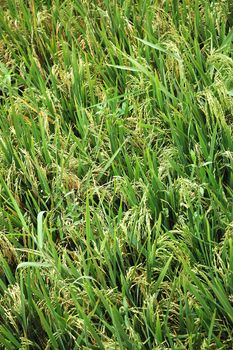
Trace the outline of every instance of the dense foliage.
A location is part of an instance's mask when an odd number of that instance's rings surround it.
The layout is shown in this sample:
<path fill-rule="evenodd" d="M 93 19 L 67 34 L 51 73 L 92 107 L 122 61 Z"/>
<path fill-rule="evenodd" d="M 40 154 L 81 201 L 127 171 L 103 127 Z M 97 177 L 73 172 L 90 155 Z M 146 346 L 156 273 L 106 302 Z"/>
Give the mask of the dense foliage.
<path fill-rule="evenodd" d="M 0 244 L 0 348 L 29 350 L 60 349 L 140 350 L 165 349 L 233 349 L 233 140 L 232 136 L 233 116 L 233 4 L 231 0 L 91 0 L 9 0 L 1 1 L 0 22 Z"/>

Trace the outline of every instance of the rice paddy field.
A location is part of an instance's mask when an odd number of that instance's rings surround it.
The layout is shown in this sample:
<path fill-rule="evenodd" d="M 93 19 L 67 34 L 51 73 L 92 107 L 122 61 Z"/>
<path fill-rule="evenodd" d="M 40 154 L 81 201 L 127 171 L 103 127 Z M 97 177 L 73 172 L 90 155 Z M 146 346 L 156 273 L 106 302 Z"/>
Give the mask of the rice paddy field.
<path fill-rule="evenodd" d="M 0 276 L 0 349 L 43 350 L 214 350 L 233 349 L 233 66 L 233 0 L 30 0 L 0 1 Z"/>

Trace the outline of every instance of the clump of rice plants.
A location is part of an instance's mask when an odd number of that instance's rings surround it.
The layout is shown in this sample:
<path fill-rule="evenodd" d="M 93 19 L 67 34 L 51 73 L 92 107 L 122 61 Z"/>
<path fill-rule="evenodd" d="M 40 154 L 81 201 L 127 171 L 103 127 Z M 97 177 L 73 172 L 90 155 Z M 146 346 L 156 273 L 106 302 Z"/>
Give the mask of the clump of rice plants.
<path fill-rule="evenodd" d="M 0 348 L 9 350 L 80 349 L 88 350 L 163 349 L 185 350 L 232 349 L 233 337 L 233 127 L 233 7 L 231 1 L 169 0 L 119 0 L 41 1 L 6 0 L 0 2 L 0 210 Z"/>

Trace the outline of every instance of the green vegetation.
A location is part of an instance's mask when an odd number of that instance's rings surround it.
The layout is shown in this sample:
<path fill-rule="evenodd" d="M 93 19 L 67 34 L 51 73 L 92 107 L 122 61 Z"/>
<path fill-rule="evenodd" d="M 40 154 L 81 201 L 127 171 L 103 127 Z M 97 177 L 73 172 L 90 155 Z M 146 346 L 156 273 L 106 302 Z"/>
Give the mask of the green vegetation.
<path fill-rule="evenodd" d="M 233 140 L 232 136 L 233 114 L 233 0 L 79 0 L 9 0 L 1 1 L 0 22 L 0 265 L 0 349 L 42 350 L 55 349 L 137 350 L 168 349 L 233 349 Z"/>

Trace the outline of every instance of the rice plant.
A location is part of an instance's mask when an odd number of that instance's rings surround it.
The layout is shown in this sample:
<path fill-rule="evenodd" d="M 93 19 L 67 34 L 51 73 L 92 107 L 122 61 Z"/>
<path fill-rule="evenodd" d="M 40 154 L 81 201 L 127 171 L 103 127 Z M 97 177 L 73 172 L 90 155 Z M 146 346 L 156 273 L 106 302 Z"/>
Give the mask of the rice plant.
<path fill-rule="evenodd" d="M 164 349 L 185 350 L 232 349 L 233 339 L 233 119 L 233 8 L 231 0 L 124 0 L 41 1 L 1 0 L 0 14 L 0 264 L 0 349 L 43 350 L 91 349 L 102 350 L 155 350 Z"/>

